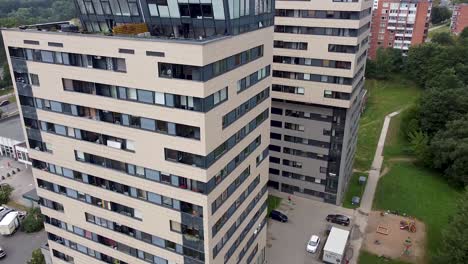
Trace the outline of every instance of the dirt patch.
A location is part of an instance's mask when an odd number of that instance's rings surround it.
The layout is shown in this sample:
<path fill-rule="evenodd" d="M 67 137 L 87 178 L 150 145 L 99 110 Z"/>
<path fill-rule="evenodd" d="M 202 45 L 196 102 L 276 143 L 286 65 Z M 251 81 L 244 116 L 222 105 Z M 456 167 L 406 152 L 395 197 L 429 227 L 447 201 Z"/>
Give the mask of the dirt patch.
<path fill-rule="evenodd" d="M 394 259 L 399 259 L 407 262 L 416 263 L 424 263 L 425 258 L 424 253 L 426 234 L 426 229 L 424 223 L 415 219 L 389 214 L 381 216 L 380 211 L 372 211 L 369 216 L 368 221 L 368 225 L 366 229 L 366 233 L 363 246 L 365 250 L 380 256 L 382 255 Z M 415 233 L 400 229 L 400 221 L 406 221 L 415 222 L 416 229 Z M 405 254 L 405 245 L 408 245 L 407 240 L 411 241 L 411 246 L 409 247 L 408 254 Z M 388 233 L 388 235 L 377 233 L 378 228 L 383 233 Z"/>

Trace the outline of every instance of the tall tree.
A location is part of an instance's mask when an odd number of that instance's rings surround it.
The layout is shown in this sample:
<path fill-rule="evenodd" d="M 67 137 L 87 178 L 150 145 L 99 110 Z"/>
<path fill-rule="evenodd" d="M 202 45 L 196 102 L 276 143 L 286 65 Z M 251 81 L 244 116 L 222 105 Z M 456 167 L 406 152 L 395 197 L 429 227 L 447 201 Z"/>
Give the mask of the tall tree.
<path fill-rule="evenodd" d="M 468 262 L 468 190 L 467 188 L 462 195 L 457 205 L 457 211 L 450 222 L 443 231 L 441 247 L 435 256 L 434 263 L 467 264 Z"/>
<path fill-rule="evenodd" d="M 443 22 L 451 17 L 451 12 L 447 7 L 443 6 L 434 6 L 432 9 L 431 16 L 431 20 L 432 24 L 438 24 L 442 22 Z"/>
<path fill-rule="evenodd" d="M 426 133 L 431 137 L 440 130 L 444 128 L 446 123 L 460 118 L 468 113 L 468 89 L 465 88 L 451 89 L 450 90 L 433 88 L 423 94 L 420 101 L 420 109 L 419 113 L 420 119 L 421 130 Z"/>
<path fill-rule="evenodd" d="M 376 56 L 374 60 L 369 60 L 367 64 L 366 71 L 366 75 L 368 78 L 383 79 L 388 79 L 393 74 L 401 70 L 401 67 L 403 63 L 403 57 L 400 50 L 396 49 L 388 48 L 385 49 L 380 47 L 377 51 Z"/>
<path fill-rule="evenodd" d="M 32 258 L 26 263 L 29 264 L 46 264 L 45 259 L 40 249 L 34 249 L 32 253 Z"/>
<path fill-rule="evenodd" d="M 455 44 L 455 40 L 449 32 L 439 32 L 441 33 L 437 33 L 431 38 L 431 42 L 433 42 L 442 45 L 451 45 Z"/>
<path fill-rule="evenodd" d="M 446 128 L 438 131 L 432 140 L 431 145 L 432 152 L 434 156 L 433 163 L 435 168 L 443 170 L 446 177 L 453 183 L 463 186 L 468 186 L 468 114 L 463 117 L 463 118 L 447 123 Z"/>

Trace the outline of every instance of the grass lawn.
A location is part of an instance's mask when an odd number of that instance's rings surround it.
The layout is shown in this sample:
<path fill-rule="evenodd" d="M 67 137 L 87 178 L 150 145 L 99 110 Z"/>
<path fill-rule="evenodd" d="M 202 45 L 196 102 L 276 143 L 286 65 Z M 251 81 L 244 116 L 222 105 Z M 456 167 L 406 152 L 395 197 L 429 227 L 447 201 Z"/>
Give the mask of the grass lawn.
<path fill-rule="evenodd" d="M 370 80 L 366 80 L 366 87 L 368 90 L 368 99 L 365 111 L 362 115 L 360 122 L 360 126 L 358 136 L 357 151 L 354 165 L 355 169 L 363 171 L 369 170 L 373 159 L 385 116 L 390 113 L 409 106 L 415 102 L 420 95 L 421 91 L 417 86 L 410 81 L 400 78 L 395 77 L 394 79 L 386 81 Z"/>
<path fill-rule="evenodd" d="M 390 159 L 390 158 L 406 156 L 410 155 L 408 142 L 403 132 L 401 132 L 400 127 L 402 121 L 403 113 L 400 114 L 392 118 L 390 124 L 385 143 L 385 146 L 383 154 L 386 160 Z"/>
<path fill-rule="evenodd" d="M 359 207 L 359 205 L 354 205 L 351 203 L 352 199 L 352 197 L 357 196 L 361 197 L 362 200 L 362 195 L 364 191 L 365 187 L 365 185 L 360 185 L 359 182 L 359 176 L 364 176 L 368 177 L 368 173 L 362 173 L 354 172 L 350 180 L 347 191 L 344 198 L 342 206 L 346 208 L 354 209 L 355 208 Z"/>
<path fill-rule="evenodd" d="M 14 94 L 8 98 L 8 102 L 9 100 L 11 104 L 12 103 L 16 102 L 16 97 Z"/>
<path fill-rule="evenodd" d="M 358 263 L 361 264 L 407 264 L 407 262 L 404 262 L 396 260 L 390 260 L 381 258 L 366 251 L 361 251 L 359 257 Z"/>
<path fill-rule="evenodd" d="M 427 227 L 428 242 L 427 249 L 427 255 L 430 257 L 440 247 L 441 241 L 441 232 L 448 222 L 450 215 L 453 215 L 456 209 L 456 202 L 459 196 L 459 192 L 454 189 L 437 173 L 417 166 L 410 162 L 398 162 L 391 165 L 390 171 L 380 179 L 374 199 L 374 208 L 385 210 L 397 210 L 408 214 L 424 221 Z"/>
<path fill-rule="evenodd" d="M 443 32 L 450 32 L 450 22 L 447 23 L 443 25 L 443 26 L 433 30 L 429 31 L 428 36 L 430 38 L 432 38 L 435 34 Z"/>
<path fill-rule="evenodd" d="M 10 89 L 0 89 L 0 96 L 2 96 L 9 93 L 12 93 L 13 91 L 12 87 L 8 88 Z"/>
<path fill-rule="evenodd" d="M 279 197 L 271 195 L 269 195 L 267 200 L 268 204 L 267 216 L 268 215 L 269 215 L 271 211 L 279 207 L 282 199 Z"/>

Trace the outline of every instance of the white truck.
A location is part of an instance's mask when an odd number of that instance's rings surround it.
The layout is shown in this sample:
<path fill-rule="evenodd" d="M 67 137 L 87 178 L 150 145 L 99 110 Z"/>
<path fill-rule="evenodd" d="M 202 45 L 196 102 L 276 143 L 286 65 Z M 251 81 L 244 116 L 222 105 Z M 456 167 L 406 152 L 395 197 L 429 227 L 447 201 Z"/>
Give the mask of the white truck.
<path fill-rule="evenodd" d="M 346 246 L 350 232 L 346 230 L 341 229 L 334 227 L 332 227 L 330 232 L 323 250 L 323 258 L 322 260 L 326 263 L 331 263 L 335 264 L 342 263 L 345 251 Z"/>
<path fill-rule="evenodd" d="M 20 222 L 18 216 L 18 212 L 8 208 L 0 207 L 0 234 L 5 236 L 6 235 L 12 235 L 17 229 L 20 225 Z"/>

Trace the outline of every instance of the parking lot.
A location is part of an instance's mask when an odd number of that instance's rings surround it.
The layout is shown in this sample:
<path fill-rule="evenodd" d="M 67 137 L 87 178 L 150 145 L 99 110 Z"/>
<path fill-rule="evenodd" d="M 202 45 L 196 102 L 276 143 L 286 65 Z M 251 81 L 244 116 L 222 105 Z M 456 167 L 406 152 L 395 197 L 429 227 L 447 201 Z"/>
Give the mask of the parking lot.
<path fill-rule="evenodd" d="M 31 168 L 31 166 L 26 166 L 10 158 L 0 157 L 0 183 L 6 183 L 13 187 L 14 190 L 10 198 L 13 202 L 26 206 L 30 206 L 22 197 L 23 194 L 33 189 L 34 189 L 33 178 Z M 16 170 L 18 167 L 21 171 L 14 174 L 11 173 L 12 170 Z M 10 173 L 10 177 L 7 177 L 7 173 Z M 6 177 L 2 180 L 1 176 Z"/>
<path fill-rule="evenodd" d="M 278 209 L 286 214 L 290 220 L 286 223 L 282 223 L 270 219 L 268 223 L 267 264 L 280 264 L 289 263 L 300 264 L 323 263 L 319 257 L 325 243 L 326 238 L 325 233 L 328 223 L 325 219 L 328 214 L 341 214 L 346 215 L 352 218 L 353 214 L 353 210 L 340 207 L 299 197 L 292 197 L 292 202 L 289 203 L 286 195 L 275 193 L 273 195 L 282 196 L 282 200 L 281 205 Z M 318 235 L 321 240 L 319 250 L 314 254 L 306 252 L 306 245 L 312 235 Z M 353 219 L 351 219 L 351 224 L 347 227 L 334 224 L 332 225 L 340 228 L 349 230 L 353 225 Z"/>

